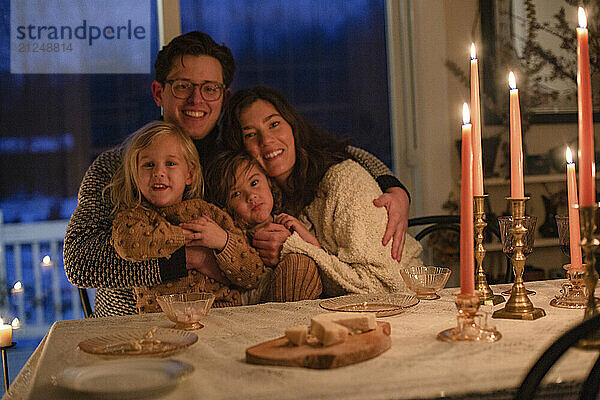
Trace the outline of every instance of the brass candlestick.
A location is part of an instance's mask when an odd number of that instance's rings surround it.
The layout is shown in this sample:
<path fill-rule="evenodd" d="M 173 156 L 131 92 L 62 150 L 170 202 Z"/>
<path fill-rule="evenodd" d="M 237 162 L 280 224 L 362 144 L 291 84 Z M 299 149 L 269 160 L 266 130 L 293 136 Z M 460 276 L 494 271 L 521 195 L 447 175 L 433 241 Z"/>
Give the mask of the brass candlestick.
<path fill-rule="evenodd" d="M 597 315 L 598 311 L 596 307 L 596 299 L 594 295 L 598 279 L 598 275 L 595 268 L 596 260 L 595 253 L 598 249 L 600 242 L 596 236 L 596 232 L 597 228 L 596 219 L 598 211 L 598 204 L 591 206 L 585 206 L 579 207 L 581 240 L 581 245 L 584 255 L 585 272 L 584 279 L 587 295 L 587 301 L 583 321 L 587 320 Z M 580 340 L 578 347 L 586 349 L 596 349 L 600 348 L 600 332 L 597 331 L 585 339 Z"/>
<path fill-rule="evenodd" d="M 475 292 L 474 294 L 456 294 L 456 306 L 458 310 L 457 321 L 457 327 L 444 330 L 437 335 L 438 340 L 450 342 L 453 341 L 471 341 L 494 342 L 502 338 L 502 334 L 493 327 L 487 327 L 487 313 L 483 312 L 478 312 L 480 305 L 479 293 Z"/>
<path fill-rule="evenodd" d="M 474 251 L 477 264 L 477 269 L 475 273 L 475 291 L 480 292 L 480 300 L 481 304 L 496 305 L 505 301 L 504 297 L 499 295 L 495 295 L 487 282 L 486 276 L 483 267 L 483 261 L 486 251 L 483 245 L 483 231 L 487 224 L 484 220 L 485 216 L 484 206 L 484 202 L 487 195 L 478 195 L 474 197 L 474 219 L 475 241 L 475 247 Z"/>
<path fill-rule="evenodd" d="M 523 251 L 524 242 L 523 237 L 527 233 L 527 229 L 523 224 L 523 219 L 525 215 L 525 203 L 530 197 L 522 198 L 508 198 L 511 204 L 511 209 L 513 220 L 513 225 L 510 230 L 511 235 L 515 238 L 514 247 L 514 251 L 511 258 L 514 271 L 515 279 L 514 283 L 511 289 L 511 294 L 504 308 L 493 313 L 493 318 L 532 320 L 540 318 L 546 315 L 543 309 L 534 307 L 532 302 L 528 297 L 523 280 L 523 275 L 526 257 Z"/>

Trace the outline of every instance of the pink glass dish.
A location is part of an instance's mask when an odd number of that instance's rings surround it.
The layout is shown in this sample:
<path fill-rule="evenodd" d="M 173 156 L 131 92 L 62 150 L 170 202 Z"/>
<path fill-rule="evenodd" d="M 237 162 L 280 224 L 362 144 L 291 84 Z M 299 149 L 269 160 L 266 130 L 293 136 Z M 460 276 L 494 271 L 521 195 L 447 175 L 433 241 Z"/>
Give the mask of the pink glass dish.
<path fill-rule="evenodd" d="M 186 294 L 174 294 L 158 296 L 157 300 L 160 306 L 169 319 L 176 323 L 174 329 L 191 330 L 201 329 L 204 325 L 200 323 L 208 313 L 212 305 L 215 298 L 214 294 L 210 293 L 188 293 Z"/>
<path fill-rule="evenodd" d="M 444 267 L 428 266 L 416 266 L 403 269 L 400 272 L 408 288 L 416 293 L 418 299 L 431 300 L 441 298 L 436 292 L 444 287 L 450 275 L 451 271 L 450 269 Z"/>

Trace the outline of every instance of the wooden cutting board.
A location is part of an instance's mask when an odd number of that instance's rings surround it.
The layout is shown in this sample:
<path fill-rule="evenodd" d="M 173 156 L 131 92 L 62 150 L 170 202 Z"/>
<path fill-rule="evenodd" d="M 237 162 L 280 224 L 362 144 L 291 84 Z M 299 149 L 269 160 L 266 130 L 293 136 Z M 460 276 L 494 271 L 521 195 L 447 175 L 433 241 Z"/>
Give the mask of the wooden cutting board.
<path fill-rule="evenodd" d="M 391 347 L 391 328 L 389 323 L 378 321 L 376 329 L 361 334 L 349 336 L 345 342 L 327 347 L 314 346 L 306 344 L 299 346 L 291 345 L 286 337 L 282 337 L 253 346 L 246 350 L 246 362 L 254 364 L 304 367 L 308 368 L 327 369 L 339 367 L 352 364 L 376 357 Z"/>

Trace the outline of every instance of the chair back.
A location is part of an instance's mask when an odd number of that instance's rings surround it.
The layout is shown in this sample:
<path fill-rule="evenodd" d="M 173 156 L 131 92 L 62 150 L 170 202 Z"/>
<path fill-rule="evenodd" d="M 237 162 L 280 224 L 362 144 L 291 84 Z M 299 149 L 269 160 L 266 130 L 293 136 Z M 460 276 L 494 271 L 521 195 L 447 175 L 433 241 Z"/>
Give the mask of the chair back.
<path fill-rule="evenodd" d="M 597 332 L 600 327 L 600 315 L 597 315 L 584 321 L 568 331 L 555 341 L 542 355 L 536 362 L 523 381 L 515 397 L 516 400 L 529 400 L 533 398 L 543 379 L 547 373 L 567 350 L 578 343 L 582 339 L 587 337 L 591 334 Z M 582 399 L 596 399 L 600 388 L 600 356 L 595 363 L 582 387 L 579 398 Z"/>
<path fill-rule="evenodd" d="M 88 293 L 86 289 L 87 288 L 83 288 L 79 287 L 78 289 L 81 303 L 83 312 L 84 312 L 85 318 L 90 318 L 91 316 L 93 311 L 91 305 Z"/>
<path fill-rule="evenodd" d="M 416 240 L 420 241 L 424 248 L 424 262 L 427 264 L 448 266 L 452 269 L 456 269 L 458 264 L 458 253 L 460 237 L 460 215 L 436 215 L 432 216 L 417 217 L 408 219 L 408 227 L 421 227 L 414 236 Z M 500 233 L 497 224 L 487 224 L 486 229 L 500 242 Z M 454 280 L 448 286 L 454 286 L 459 275 L 455 274 L 450 279 Z M 434 237 L 430 235 L 436 232 L 440 234 Z M 427 238 L 431 239 L 427 242 L 423 241 Z"/>
<path fill-rule="evenodd" d="M 414 236 L 416 240 L 420 241 L 433 232 L 446 229 L 452 230 L 460 233 L 460 216 L 456 215 L 439 215 L 435 216 L 430 216 L 411 218 L 408 221 L 408 227 L 419 226 L 427 226 L 422 229 Z"/>

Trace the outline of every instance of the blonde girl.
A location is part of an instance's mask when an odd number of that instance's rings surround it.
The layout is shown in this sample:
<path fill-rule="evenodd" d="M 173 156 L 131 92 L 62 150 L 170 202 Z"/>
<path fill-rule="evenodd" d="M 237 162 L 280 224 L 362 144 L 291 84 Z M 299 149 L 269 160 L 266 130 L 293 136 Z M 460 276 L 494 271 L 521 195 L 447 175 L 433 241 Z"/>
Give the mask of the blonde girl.
<path fill-rule="evenodd" d="M 215 306 L 240 305 L 244 303 L 243 293 L 258 286 L 265 268 L 256 251 L 250 247 L 240 229 L 236 227 L 227 213 L 197 197 L 202 195 L 203 179 L 195 145 L 177 126 L 163 121 L 154 121 L 137 131 L 126 141 L 122 166 L 106 189 L 114 205 L 114 216 L 112 232 L 112 244 L 119 256 L 130 261 L 141 261 L 154 258 L 169 257 L 186 245 L 202 246 L 208 249 L 206 261 L 201 268 L 187 269 L 187 275 L 175 277 L 173 281 L 150 287 L 146 286 L 134 288 L 138 312 L 160 311 L 155 299 L 158 295 L 176 293 L 207 291 L 215 293 Z"/>

